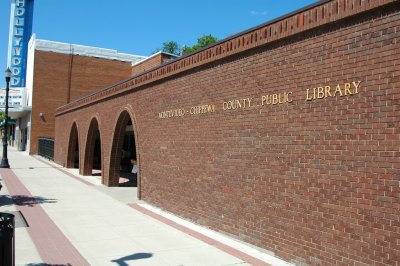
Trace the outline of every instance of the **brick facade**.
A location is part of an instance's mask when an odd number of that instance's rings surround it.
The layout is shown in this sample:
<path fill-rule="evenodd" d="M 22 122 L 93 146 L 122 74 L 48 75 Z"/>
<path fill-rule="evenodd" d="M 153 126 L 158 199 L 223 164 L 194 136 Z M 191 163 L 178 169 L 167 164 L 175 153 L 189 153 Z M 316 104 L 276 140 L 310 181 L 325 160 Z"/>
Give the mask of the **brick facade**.
<path fill-rule="evenodd" d="M 273 252 L 288 261 L 301 265 L 399 265 L 400 257 L 400 88 L 400 1 L 322 1 L 322 2 L 292 15 L 250 30 L 149 72 L 59 108 L 56 115 L 55 161 L 63 165 L 67 163 L 69 141 L 73 122 L 77 125 L 80 158 L 85 158 L 85 149 L 90 125 L 95 117 L 100 131 L 103 159 L 103 183 L 116 186 L 120 132 L 128 115 L 133 121 L 139 165 L 139 195 L 143 200 L 198 223 Z"/>
<path fill-rule="evenodd" d="M 57 108 L 90 93 L 124 79 L 130 77 L 131 63 L 127 62 L 84 56 L 42 51 L 36 50 L 35 56 L 32 108 L 31 137 L 30 154 L 37 154 L 38 137 L 45 137 L 54 138 L 54 130 L 55 118 L 54 113 Z M 45 114 L 43 118 L 38 115 L 41 113 Z"/>
<path fill-rule="evenodd" d="M 134 76 L 138 75 L 153 68 L 157 67 L 163 64 L 164 63 L 176 58 L 176 56 L 169 54 L 161 52 L 158 52 L 152 56 L 140 62 L 135 64 L 132 66 L 131 75 Z"/>

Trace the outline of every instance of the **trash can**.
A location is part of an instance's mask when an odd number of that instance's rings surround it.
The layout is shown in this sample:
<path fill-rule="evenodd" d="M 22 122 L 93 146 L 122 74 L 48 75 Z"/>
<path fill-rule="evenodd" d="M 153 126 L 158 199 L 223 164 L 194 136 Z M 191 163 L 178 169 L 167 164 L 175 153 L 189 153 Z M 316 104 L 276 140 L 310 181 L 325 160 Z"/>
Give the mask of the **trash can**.
<path fill-rule="evenodd" d="M 0 213 L 0 265 L 5 266 L 14 266 L 15 264 L 15 218 L 13 214 L 5 213 Z"/>

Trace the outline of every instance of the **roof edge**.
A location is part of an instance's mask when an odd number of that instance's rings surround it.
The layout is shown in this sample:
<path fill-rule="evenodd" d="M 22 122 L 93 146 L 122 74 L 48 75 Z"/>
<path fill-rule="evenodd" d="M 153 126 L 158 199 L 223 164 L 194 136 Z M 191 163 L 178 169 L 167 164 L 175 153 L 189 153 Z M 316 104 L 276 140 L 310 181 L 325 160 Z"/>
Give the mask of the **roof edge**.
<path fill-rule="evenodd" d="M 133 63 L 132 62 L 132 67 L 136 66 L 149 60 L 150 60 L 158 55 L 163 54 L 168 55 L 174 57 L 175 60 L 176 58 L 180 57 L 174 54 L 161 51 L 157 51 L 159 52 L 155 53 L 148 57 L 140 61 Z"/>
<path fill-rule="evenodd" d="M 59 42 L 39 39 L 37 39 L 34 33 L 31 38 L 30 42 L 34 43 L 34 49 L 39 51 L 52 52 L 67 54 L 71 54 L 91 57 L 95 57 L 113 60 L 132 62 L 136 63 L 143 60 L 147 58 L 146 56 L 142 56 L 123 53 L 118 52 L 117 50 L 90 46 Z"/>
<path fill-rule="evenodd" d="M 104 99 L 127 91 L 171 76 L 208 63 L 227 57 L 238 54 L 251 49 L 316 28 L 374 9 L 398 2 L 397 0 L 363 1 L 362 0 L 356 1 L 351 5 L 344 5 L 342 0 L 322 0 L 259 25 L 231 36 L 194 52 L 170 61 L 164 63 L 158 66 L 110 86 L 99 90 L 56 109 L 56 116 Z"/>

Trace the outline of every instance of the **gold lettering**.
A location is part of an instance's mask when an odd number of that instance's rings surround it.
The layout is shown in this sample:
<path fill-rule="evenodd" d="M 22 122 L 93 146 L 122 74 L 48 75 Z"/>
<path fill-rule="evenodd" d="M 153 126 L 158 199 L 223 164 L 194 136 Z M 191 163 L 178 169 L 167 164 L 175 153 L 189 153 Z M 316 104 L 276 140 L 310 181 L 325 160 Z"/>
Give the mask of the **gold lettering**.
<path fill-rule="evenodd" d="M 313 97 L 314 95 L 313 99 L 317 99 L 316 93 L 316 89 L 318 88 L 313 88 Z"/>
<path fill-rule="evenodd" d="M 312 95 L 310 98 L 309 93 L 309 89 L 307 89 L 306 96 L 306 100 L 308 101 L 312 101 L 313 99 Z"/>
<path fill-rule="evenodd" d="M 336 87 L 334 94 L 335 98 L 336 97 L 336 93 L 339 92 L 341 97 L 342 96 L 343 96 L 339 83 Z"/>
<path fill-rule="evenodd" d="M 358 83 L 354 82 L 351 83 L 355 86 L 355 90 L 354 94 L 357 94 L 358 92 L 358 91 L 361 81 L 356 82 Z"/>
<path fill-rule="evenodd" d="M 158 114 L 160 119 L 163 118 L 180 117 L 185 115 L 185 109 L 183 108 L 179 109 L 169 110 L 161 112 Z M 191 111 L 192 113 L 192 110 Z"/>
<path fill-rule="evenodd" d="M 190 108 L 189 113 L 192 115 L 204 114 L 206 113 L 215 112 L 215 106 L 213 105 L 200 105 L 198 106 L 194 106 Z M 224 102 L 223 105 L 224 110 L 226 109 L 224 108 L 229 108 L 229 102 Z M 180 109 L 182 110 L 182 117 L 185 113 L 185 111 L 184 109 Z"/>
<path fill-rule="evenodd" d="M 293 102 L 292 101 L 291 97 L 289 100 L 289 96 L 293 95 L 292 94 L 292 92 L 288 92 L 290 93 L 287 93 L 287 97 L 285 98 L 287 98 L 287 102 L 289 103 Z"/>
<path fill-rule="evenodd" d="M 266 95 L 261 97 L 262 103 L 261 101 L 262 106 L 267 105 L 274 104 L 272 105 L 282 104 L 290 102 L 292 102 L 292 99 L 289 99 L 289 95 L 293 94 L 291 93 L 293 92 L 286 93 L 288 92 L 284 92 L 282 93 L 278 93 Z M 248 107 L 251 107 L 251 100 L 252 102 L 253 98 L 248 98 L 247 100 L 249 103 Z"/>
<path fill-rule="evenodd" d="M 330 90 L 331 89 L 330 86 L 325 86 L 325 98 L 327 98 L 329 94 L 329 98 L 330 97 L 332 96 Z"/>
<path fill-rule="evenodd" d="M 319 87 L 317 88 L 318 92 L 318 99 L 323 99 L 325 95 L 324 92 L 324 88 L 323 87 Z"/>
<path fill-rule="evenodd" d="M 263 107 L 265 102 L 266 102 L 266 98 L 268 98 L 266 96 L 262 96 L 261 99 L 262 99 L 261 103 Z"/>
<path fill-rule="evenodd" d="M 268 105 L 272 104 L 272 96 L 271 95 L 267 95 L 267 99 L 266 104 Z M 269 102 L 268 100 L 269 98 Z"/>
<path fill-rule="evenodd" d="M 250 107 L 251 107 L 251 103 L 253 99 L 254 98 L 242 98 L 240 99 L 230 100 L 223 103 L 223 108 L 224 112 L 226 110 L 244 109 Z M 264 105 L 268 100 L 268 96 L 263 96 L 262 99 L 262 105 Z M 208 108 L 206 104 L 204 108 Z"/>
<path fill-rule="evenodd" d="M 345 88 L 344 89 L 345 91 L 345 95 L 352 95 L 351 90 L 350 92 L 351 84 L 349 83 L 345 83 Z"/>
<path fill-rule="evenodd" d="M 252 98 L 247 98 L 248 103 L 248 107 L 251 107 L 251 101 L 254 99 Z"/>
<path fill-rule="evenodd" d="M 284 96 L 281 102 L 281 93 L 279 93 L 278 96 L 278 103 L 281 104 L 285 102 L 285 98 Z"/>
<path fill-rule="evenodd" d="M 237 109 L 242 107 L 241 102 L 240 104 L 240 100 L 235 100 L 236 105 L 234 109 Z"/>
<path fill-rule="evenodd" d="M 278 104 L 278 95 L 277 94 L 273 94 L 272 97 L 272 104 L 274 105 Z"/>
<path fill-rule="evenodd" d="M 227 109 L 235 109 L 234 102 L 232 101 L 228 101 L 228 106 L 229 108 Z"/>

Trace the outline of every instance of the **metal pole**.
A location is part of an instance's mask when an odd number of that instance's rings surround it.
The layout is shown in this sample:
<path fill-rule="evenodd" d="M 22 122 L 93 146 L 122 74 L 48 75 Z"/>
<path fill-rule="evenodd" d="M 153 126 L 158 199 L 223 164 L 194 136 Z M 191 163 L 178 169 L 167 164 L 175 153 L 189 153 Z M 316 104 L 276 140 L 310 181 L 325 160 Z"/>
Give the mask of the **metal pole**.
<path fill-rule="evenodd" d="M 3 145 L 3 152 L 0 168 L 10 168 L 10 166 L 8 162 L 7 152 L 8 142 L 7 144 L 8 131 L 7 133 L 8 125 L 8 101 L 9 91 L 10 75 L 11 71 L 8 69 L 7 68 L 6 75 L 6 88 L 5 107 L 5 122 L 4 126 Z"/>

